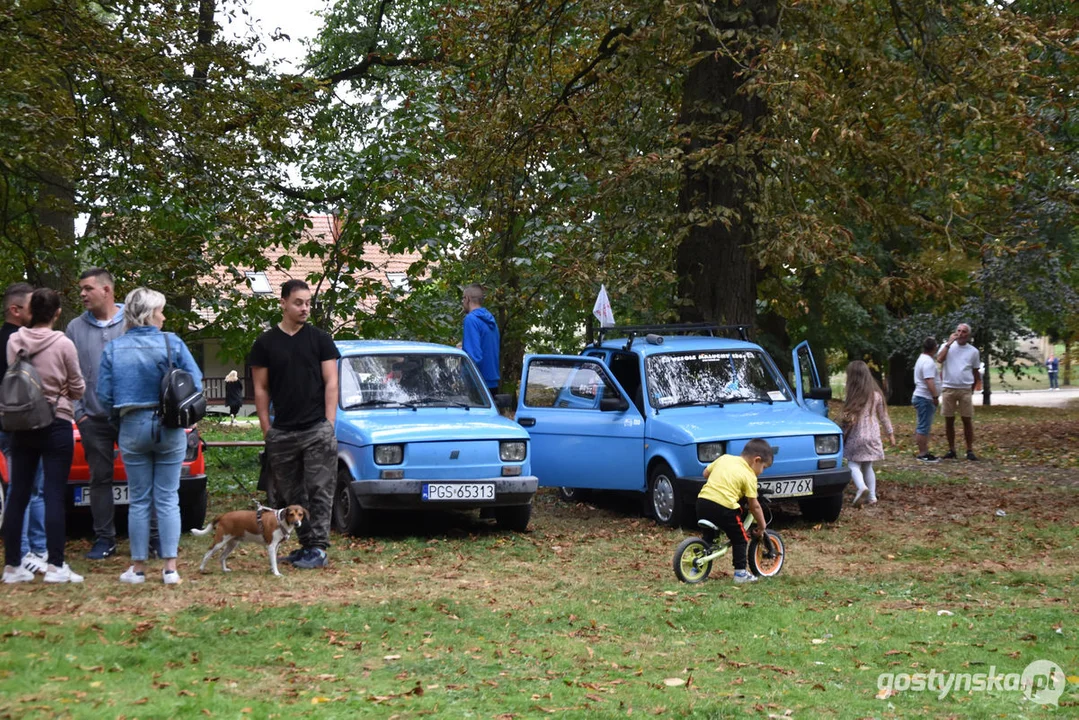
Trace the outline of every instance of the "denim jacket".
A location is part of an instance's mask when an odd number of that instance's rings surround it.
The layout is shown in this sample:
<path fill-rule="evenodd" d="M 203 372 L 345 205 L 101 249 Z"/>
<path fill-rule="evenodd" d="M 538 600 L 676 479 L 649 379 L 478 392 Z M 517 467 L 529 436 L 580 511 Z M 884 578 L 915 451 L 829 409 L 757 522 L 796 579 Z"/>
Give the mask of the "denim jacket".
<path fill-rule="evenodd" d="M 165 338 L 166 334 L 174 365 L 191 373 L 198 388 L 202 390 L 202 373 L 184 342 L 173 333 L 165 333 L 153 326 L 140 326 L 129 330 L 106 345 L 102 354 L 96 392 L 103 409 L 114 418 L 124 408 L 157 408 L 160 402 L 161 382 L 168 369 Z"/>

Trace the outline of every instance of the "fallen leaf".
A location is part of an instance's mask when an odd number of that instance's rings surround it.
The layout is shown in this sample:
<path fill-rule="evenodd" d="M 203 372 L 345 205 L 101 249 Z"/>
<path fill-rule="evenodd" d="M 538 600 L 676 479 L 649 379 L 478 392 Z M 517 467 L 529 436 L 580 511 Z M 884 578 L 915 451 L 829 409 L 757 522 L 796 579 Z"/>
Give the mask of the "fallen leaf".
<path fill-rule="evenodd" d="M 681 678 L 672 677 L 663 680 L 664 685 L 671 687 L 677 687 L 685 685 L 686 681 Z"/>

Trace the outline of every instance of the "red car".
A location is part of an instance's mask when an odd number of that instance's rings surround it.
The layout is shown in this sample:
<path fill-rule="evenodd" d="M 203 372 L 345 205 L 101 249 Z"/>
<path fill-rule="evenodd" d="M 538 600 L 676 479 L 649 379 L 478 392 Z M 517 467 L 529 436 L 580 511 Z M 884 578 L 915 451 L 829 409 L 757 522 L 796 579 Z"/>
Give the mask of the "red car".
<path fill-rule="evenodd" d="M 182 528 L 202 527 L 205 521 L 207 502 L 207 481 L 202 441 L 196 427 L 187 431 L 187 449 L 181 471 L 179 497 Z M 86 462 L 78 429 L 73 423 L 75 445 L 73 459 L 68 481 L 68 512 L 89 512 L 89 468 Z M 115 504 L 119 506 L 128 505 L 129 500 L 126 471 L 118 447 L 114 451 L 115 458 L 113 491 Z M 6 503 L 9 479 L 6 459 L 0 454 L 0 511 Z"/>

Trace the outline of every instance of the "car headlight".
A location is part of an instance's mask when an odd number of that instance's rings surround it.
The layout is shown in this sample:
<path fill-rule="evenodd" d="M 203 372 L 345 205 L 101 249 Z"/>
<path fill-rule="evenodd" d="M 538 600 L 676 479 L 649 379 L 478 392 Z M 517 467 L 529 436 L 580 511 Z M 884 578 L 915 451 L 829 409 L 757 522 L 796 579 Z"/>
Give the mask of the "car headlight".
<path fill-rule="evenodd" d="M 403 445 L 397 444 L 391 445 L 378 445 L 374 446 L 374 460 L 377 465 L 393 465 L 400 464 L 403 459 Z"/>
<path fill-rule="evenodd" d="M 815 449 L 817 454 L 825 455 L 838 453 L 840 445 L 840 435 L 823 435 L 815 437 Z"/>
<path fill-rule="evenodd" d="M 722 455 L 725 450 L 725 443 L 721 442 L 707 442 L 697 444 L 697 450 L 698 460 L 702 463 L 710 463 Z"/>
<path fill-rule="evenodd" d="M 504 462 L 520 462 L 524 460 L 526 456 L 526 443 L 522 441 L 502 441 L 500 444 L 500 459 Z"/>

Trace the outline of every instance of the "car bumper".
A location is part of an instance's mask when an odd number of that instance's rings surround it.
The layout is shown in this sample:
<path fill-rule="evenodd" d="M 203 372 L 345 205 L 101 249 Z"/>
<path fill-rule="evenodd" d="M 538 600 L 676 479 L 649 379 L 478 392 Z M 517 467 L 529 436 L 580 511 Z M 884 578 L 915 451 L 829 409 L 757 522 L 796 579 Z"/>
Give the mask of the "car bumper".
<path fill-rule="evenodd" d="M 207 483 L 207 474 L 189 475 L 181 475 L 178 492 L 182 502 L 186 498 L 197 498 L 206 491 Z M 77 510 L 82 509 L 89 511 L 90 505 L 86 502 L 75 504 L 76 497 L 81 494 L 85 495 L 88 491 L 90 482 L 69 482 L 67 486 L 68 490 L 67 499 L 69 507 Z M 128 485 L 126 480 L 114 481 L 114 485 Z M 119 506 L 128 505 L 127 500 L 114 503 Z"/>
<path fill-rule="evenodd" d="M 761 479 L 769 481 L 791 480 L 811 478 L 813 482 L 813 495 L 801 497 L 827 497 L 843 493 L 844 489 L 850 481 L 851 476 L 849 468 L 844 466 L 835 469 L 805 473 L 776 476 L 768 476 Z M 696 498 L 705 482 L 704 477 L 692 477 L 688 478 L 677 478 L 677 482 L 684 493 L 684 497 Z M 775 500 L 799 499 L 795 496 L 790 498 L 780 497 Z"/>
<path fill-rule="evenodd" d="M 538 487 L 538 478 L 534 476 L 466 479 L 446 479 L 354 480 L 351 485 L 354 495 L 364 509 L 398 509 L 477 508 L 524 505 L 530 502 Z M 444 500 L 432 501 L 423 499 L 423 485 L 430 483 L 452 484 L 494 483 L 496 496 L 491 500 L 468 499 L 464 500 Z"/>

